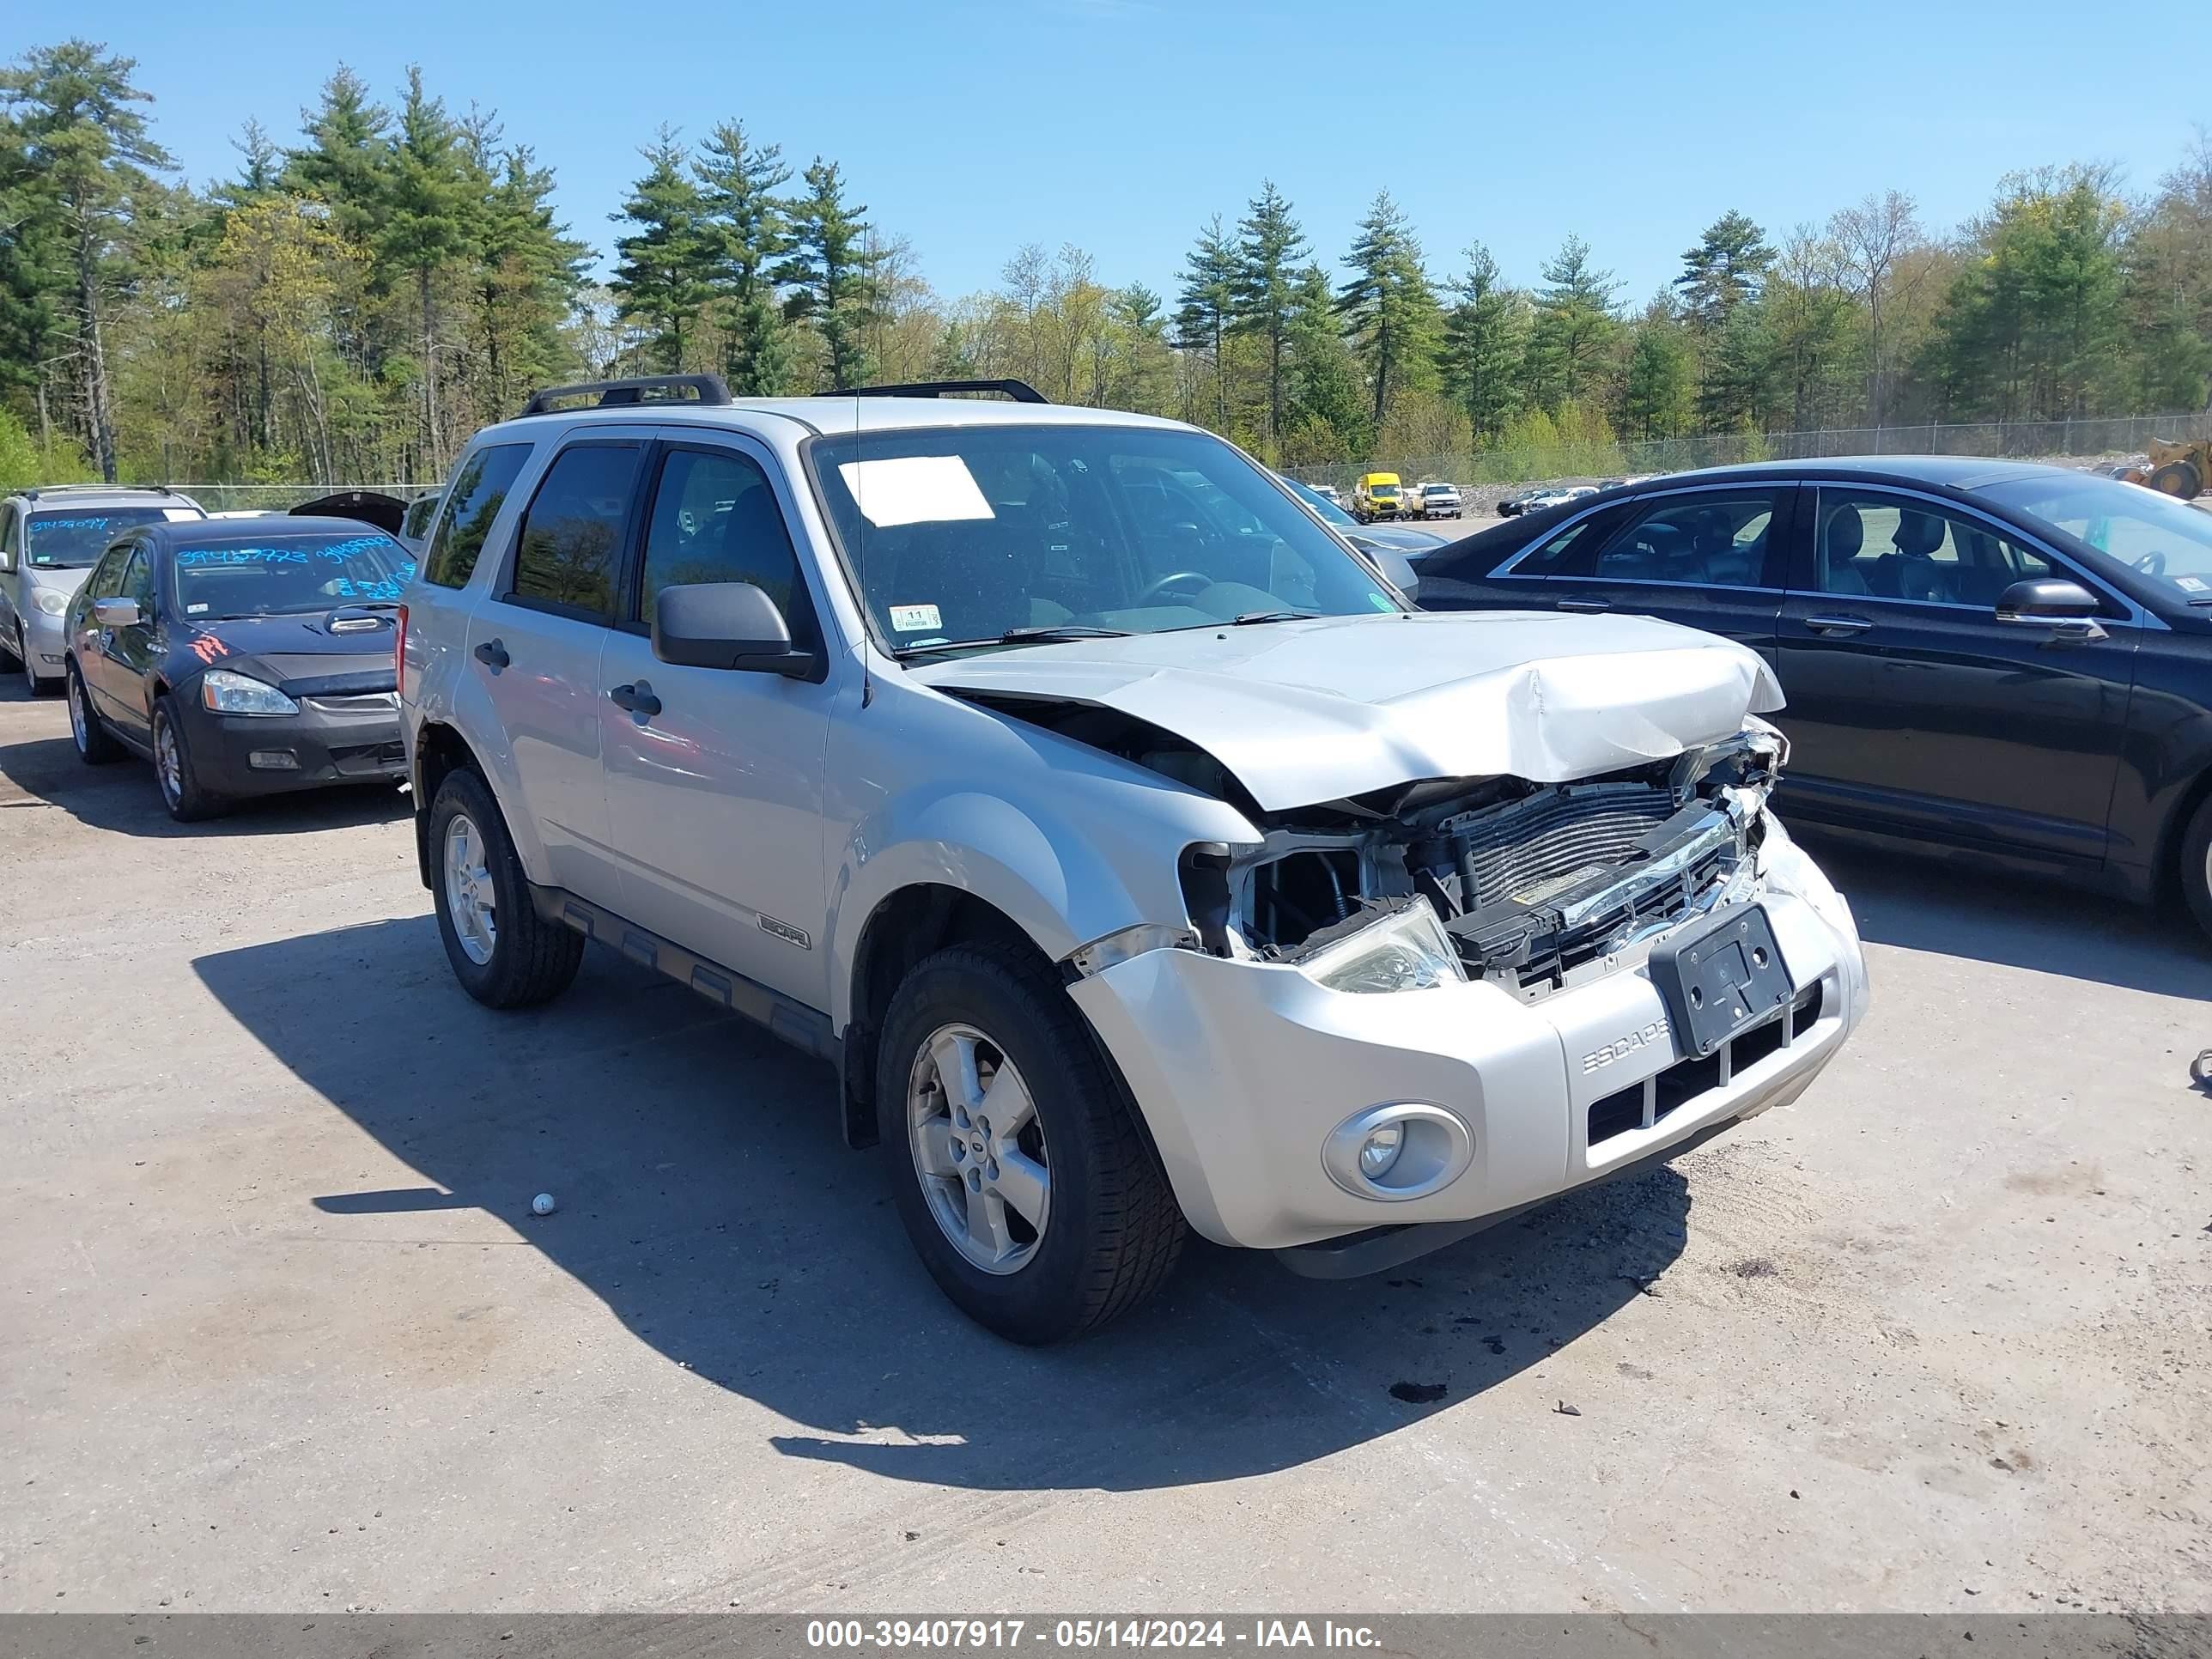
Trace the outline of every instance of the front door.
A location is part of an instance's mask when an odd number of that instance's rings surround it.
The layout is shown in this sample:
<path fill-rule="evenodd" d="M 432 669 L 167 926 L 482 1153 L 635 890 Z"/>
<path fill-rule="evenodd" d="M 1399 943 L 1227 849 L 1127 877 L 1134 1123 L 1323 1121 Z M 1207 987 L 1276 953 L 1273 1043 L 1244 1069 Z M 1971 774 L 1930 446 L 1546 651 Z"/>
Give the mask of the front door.
<path fill-rule="evenodd" d="M 1639 500 L 1606 538 L 1588 538 L 1547 582 L 1553 608 L 1569 611 L 1624 613 L 1655 617 L 1735 640 L 1772 660 L 1795 489 L 1789 486 L 1741 486 L 1665 493 Z"/>
<path fill-rule="evenodd" d="M 686 433 L 659 450 L 637 577 L 601 660 L 599 708 L 612 838 L 621 856 L 625 915 L 684 947 L 817 1008 L 827 1007 L 823 786 L 830 705 L 836 684 L 816 618 L 818 614 L 787 528 L 792 516 L 770 481 L 779 470 L 748 443 Z M 813 652 L 825 678 L 817 683 L 767 673 L 669 665 L 653 656 L 648 630 L 656 596 L 667 585 L 740 581 L 759 586 L 783 610 L 795 646 Z"/>
<path fill-rule="evenodd" d="M 568 443 L 550 460 L 518 525 L 513 556 L 489 599 L 473 611 L 469 626 L 470 671 L 481 677 L 507 743 L 523 812 L 538 826 L 548 861 L 547 880 L 596 902 L 619 908 L 622 888 L 608 833 L 597 686 L 650 437 L 645 432 L 594 434 Z"/>
<path fill-rule="evenodd" d="M 1996 602 L 2014 580 L 2048 575 L 2098 585 L 2002 524 L 1936 499 L 1866 488 L 1824 486 L 1818 492 L 1814 538 L 1782 610 L 1778 659 L 1788 708 L 1779 718 L 1793 744 L 1780 802 L 1785 813 L 2075 863 L 2100 861 L 2131 685 L 2136 631 L 2126 607 L 2112 600 L 2099 640 L 2075 641 L 2047 622 L 1998 620 Z"/>

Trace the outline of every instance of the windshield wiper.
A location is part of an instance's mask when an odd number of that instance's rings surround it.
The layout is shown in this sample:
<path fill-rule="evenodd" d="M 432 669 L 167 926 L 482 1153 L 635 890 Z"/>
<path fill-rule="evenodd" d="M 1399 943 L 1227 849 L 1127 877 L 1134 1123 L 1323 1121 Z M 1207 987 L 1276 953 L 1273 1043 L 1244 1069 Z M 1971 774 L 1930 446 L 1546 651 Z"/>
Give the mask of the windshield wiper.
<path fill-rule="evenodd" d="M 921 641 L 896 647 L 894 654 L 902 657 L 921 653 L 985 647 L 996 645 L 1045 643 L 1127 636 L 1131 630 L 1079 624 L 1052 624 L 1015 627 L 996 636 L 965 640 Z"/>
<path fill-rule="evenodd" d="M 1243 626 L 1297 620 L 1312 619 L 1322 614 L 1316 611 L 1295 609 L 1278 609 L 1256 611 L 1239 614 L 1231 619 L 1231 626 Z"/>

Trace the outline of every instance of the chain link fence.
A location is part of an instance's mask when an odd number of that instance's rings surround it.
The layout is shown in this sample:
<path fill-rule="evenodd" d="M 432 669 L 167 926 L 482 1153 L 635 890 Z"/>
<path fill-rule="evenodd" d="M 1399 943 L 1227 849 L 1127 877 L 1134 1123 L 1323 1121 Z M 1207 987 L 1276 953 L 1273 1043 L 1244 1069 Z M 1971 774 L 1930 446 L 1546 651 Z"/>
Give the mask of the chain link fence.
<path fill-rule="evenodd" d="M 1802 459 L 1862 455 L 1941 455 L 2083 459 L 2141 454 L 2153 438 L 2174 441 L 2212 436 L 2212 410 L 2184 414 L 2020 422 L 1969 422 L 1718 435 L 1644 442 L 1577 443 L 1547 448 L 1440 455 L 1386 457 L 1365 462 L 1287 467 L 1285 472 L 1310 484 L 1328 483 L 1346 493 L 1362 473 L 1393 471 L 1404 479 L 1496 484 L 1639 476 L 1771 459 Z"/>

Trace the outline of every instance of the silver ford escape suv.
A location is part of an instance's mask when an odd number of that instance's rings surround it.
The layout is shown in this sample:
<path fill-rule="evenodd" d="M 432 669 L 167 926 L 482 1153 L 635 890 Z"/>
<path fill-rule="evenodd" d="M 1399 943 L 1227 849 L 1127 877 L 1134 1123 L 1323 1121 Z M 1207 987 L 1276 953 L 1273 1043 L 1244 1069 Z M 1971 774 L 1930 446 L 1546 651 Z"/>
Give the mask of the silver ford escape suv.
<path fill-rule="evenodd" d="M 1785 744 L 1764 720 L 1783 700 L 1763 659 L 1734 643 L 1652 620 L 1559 614 L 1420 614 L 1265 471 L 1226 441 L 1175 422 L 1048 404 L 1019 382 L 990 383 L 1012 402 L 935 395 L 979 383 L 741 404 L 701 375 L 560 388 L 474 438 L 455 467 L 402 615 L 398 672 L 422 875 L 454 974 L 478 1000 L 506 1008 L 556 996 L 596 938 L 835 1063 L 846 1139 L 882 1147 L 905 1228 L 938 1285 L 981 1323 L 1023 1342 L 1065 1338 L 1133 1307 L 1170 1274 L 1187 1229 L 1328 1277 L 1393 1266 L 1544 1199 L 1674 1153 L 1805 1091 L 1863 1013 L 1866 971 L 1848 906 L 1766 809 Z"/>

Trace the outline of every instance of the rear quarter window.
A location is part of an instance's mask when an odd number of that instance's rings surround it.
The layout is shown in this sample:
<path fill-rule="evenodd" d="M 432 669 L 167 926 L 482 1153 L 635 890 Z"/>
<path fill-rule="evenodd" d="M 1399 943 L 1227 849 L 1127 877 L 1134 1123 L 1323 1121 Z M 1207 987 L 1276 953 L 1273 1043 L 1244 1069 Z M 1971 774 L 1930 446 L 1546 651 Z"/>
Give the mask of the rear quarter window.
<path fill-rule="evenodd" d="M 422 580 L 441 587 L 458 588 L 466 586 L 482 553 L 489 530 L 532 450 L 530 443 L 487 446 L 465 459 L 445 496 L 446 503 L 424 557 Z"/>

